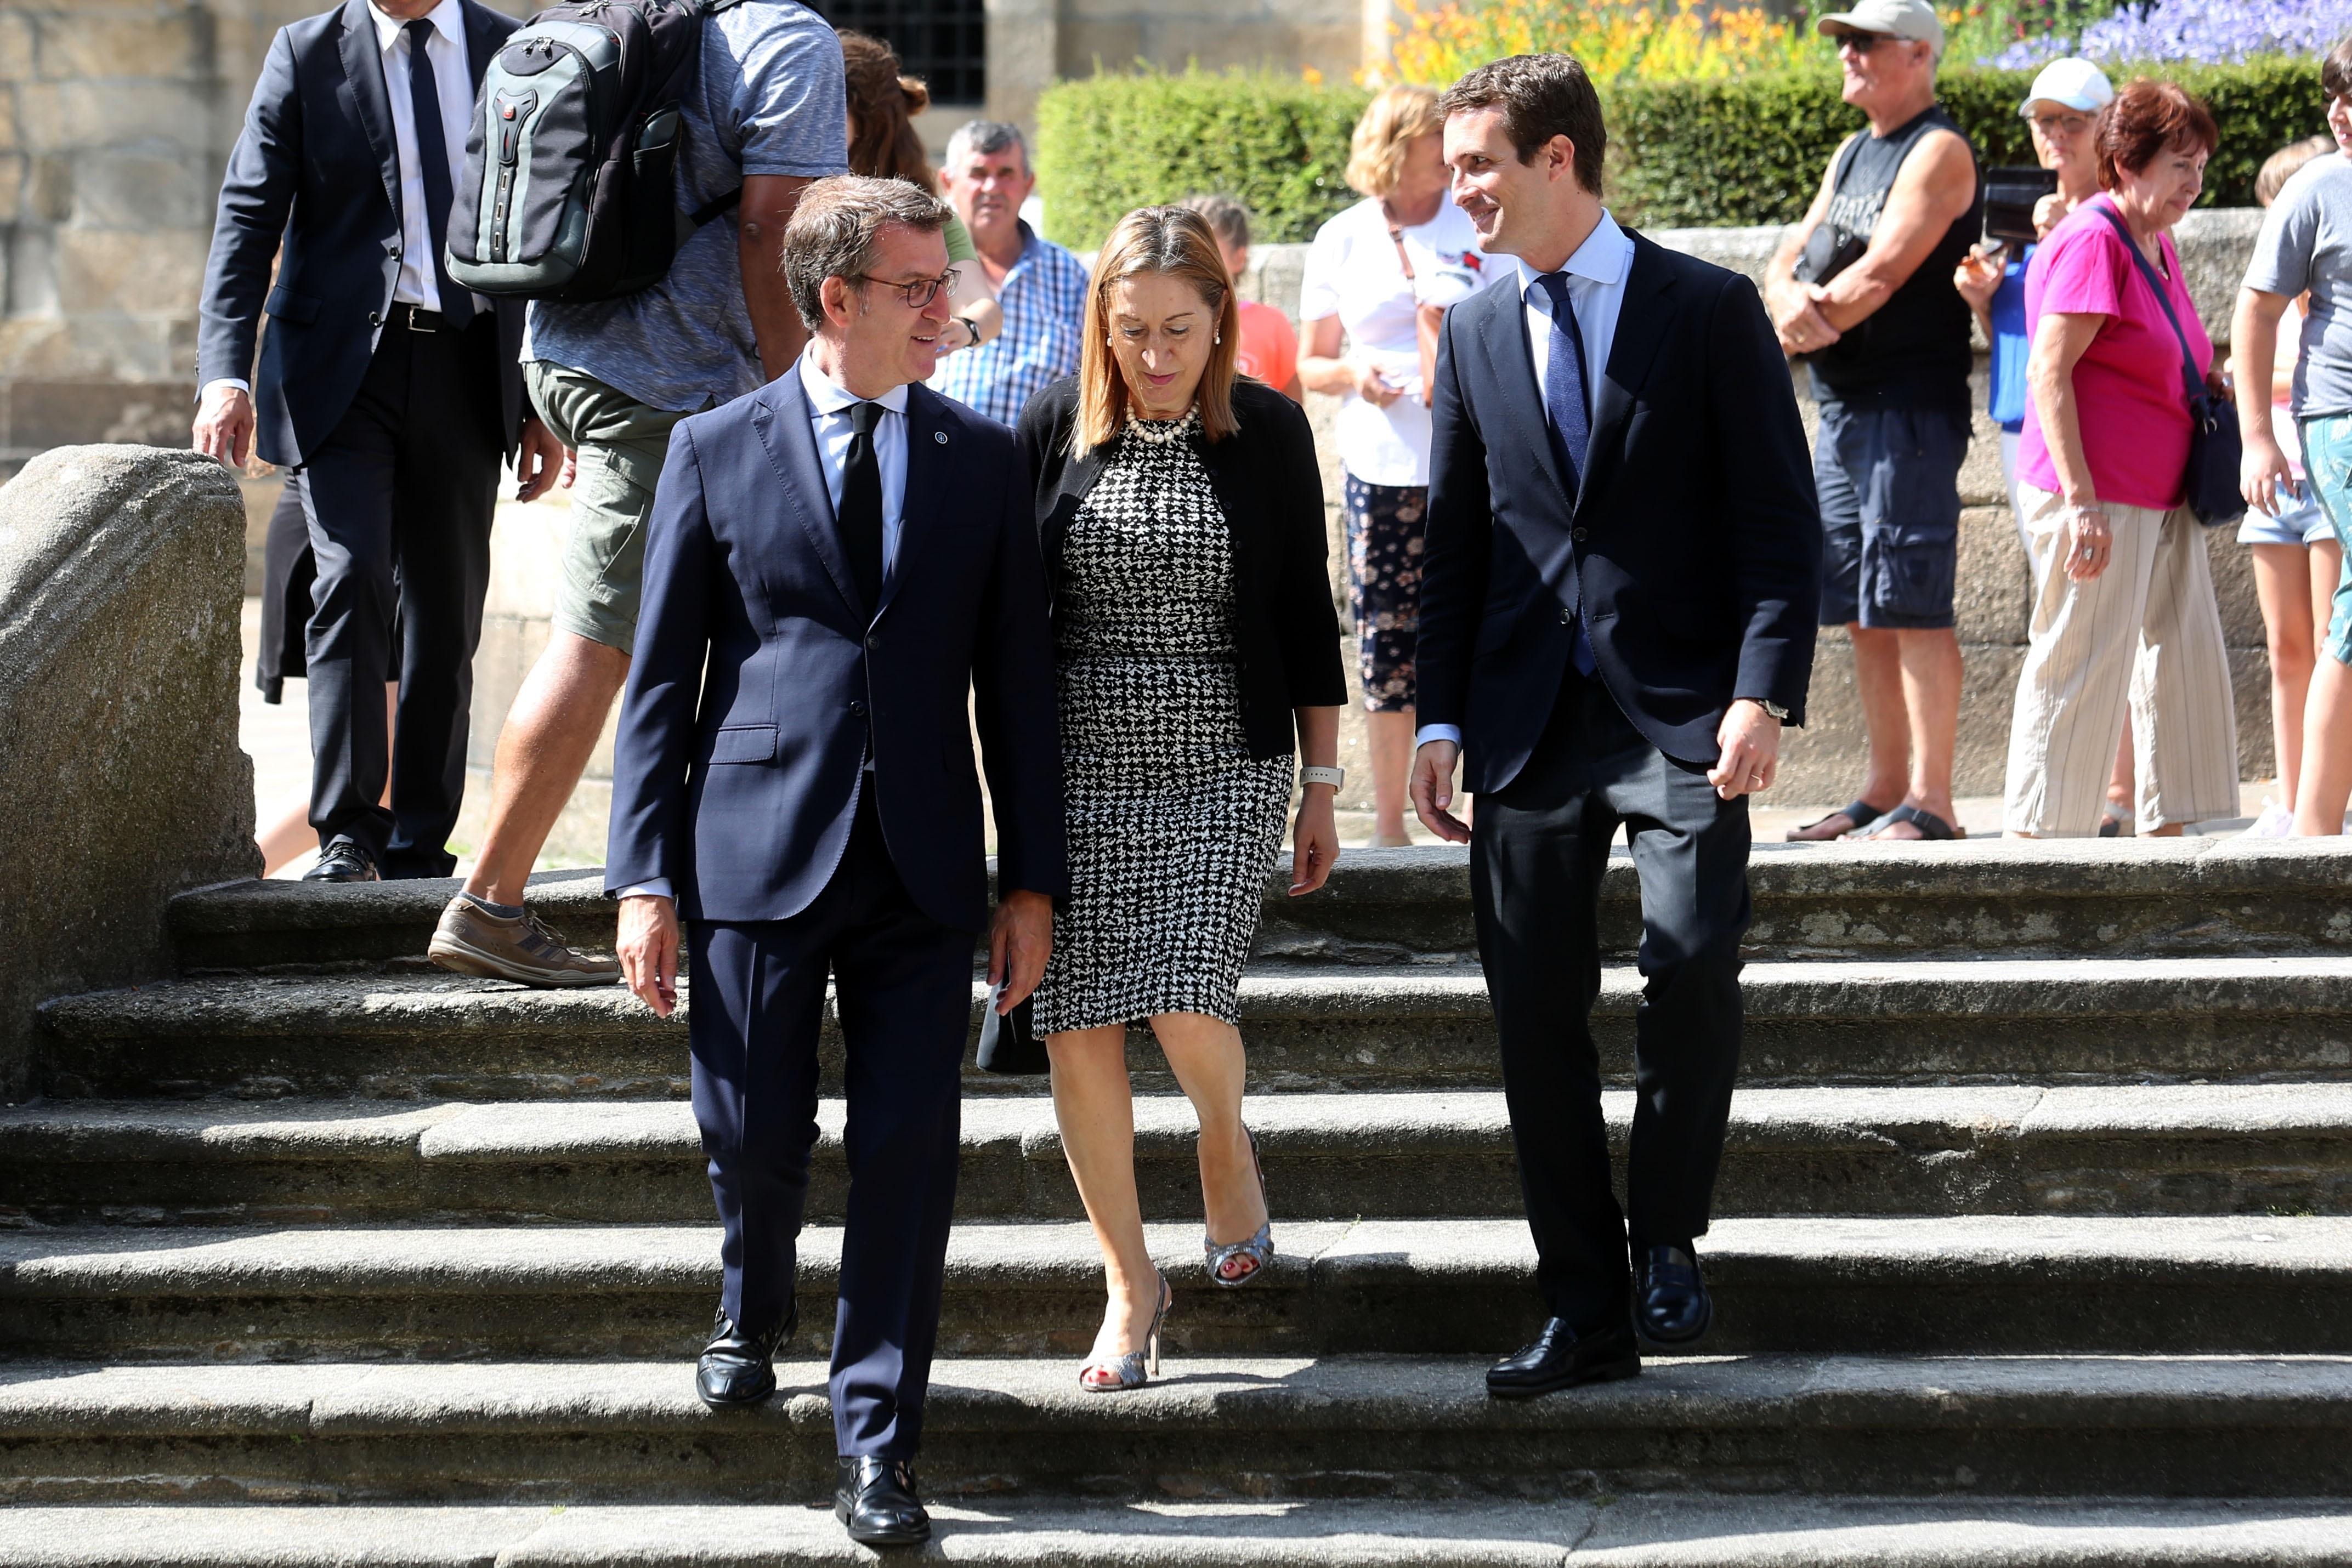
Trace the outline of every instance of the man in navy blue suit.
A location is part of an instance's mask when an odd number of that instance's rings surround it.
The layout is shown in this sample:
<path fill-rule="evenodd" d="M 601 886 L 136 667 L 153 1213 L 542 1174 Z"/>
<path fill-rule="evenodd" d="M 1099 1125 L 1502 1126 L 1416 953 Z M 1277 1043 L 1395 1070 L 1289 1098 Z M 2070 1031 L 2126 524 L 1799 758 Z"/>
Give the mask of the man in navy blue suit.
<path fill-rule="evenodd" d="M 981 794 L 972 767 L 967 700 L 977 717 L 1000 847 L 989 974 L 1003 1013 L 1035 988 L 1050 946 L 1052 898 L 1064 890 L 1062 799 L 1051 648 L 1026 467 L 1009 431 L 923 387 L 950 314 L 944 204 L 907 183 L 837 176 L 807 186 L 786 232 L 784 274 L 812 339 L 803 357 L 769 386 L 676 427 L 649 526 L 640 625 L 617 733 L 606 890 L 623 899 L 617 949 L 630 988 L 665 1017 L 674 1005 L 681 917 L 696 961 L 689 1020 L 693 1098 L 723 1232 L 724 1292 L 697 1382 L 713 1407 L 758 1403 L 776 1387 L 771 1360 L 794 1327 L 795 1249 L 816 1130 L 816 1045 L 829 973 L 846 1049 L 848 1197 L 830 1381 L 839 1463 L 835 1511 L 860 1542 L 907 1545 L 929 1534 L 908 1464 L 919 1443 L 958 1166 L 961 1079 L 976 936 L 988 918 Z"/>
<path fill-rule="evenodd" d="M 1749 918 L 1748 796 L 1771 785 L 1782 725 L 1802 723 L 1813 644 L 1820 543 L 1807 450 L 1788 371 L 1756 288 L 1745 278 L 1621 230 L 1601 203 L 1605 130 L 1595 89 L 1572 57 L 1532 54 L 1479 67 L 1441 100 L 1453 190 L 1488 254 L 1518 258 L 1522 287 L 1489 288 L 1449 310 L 1441 330 L 1418 650 L 1421 726 L 1410 789 L 1422 822 L 1450 841 L 1470 841 L 1474 911 L 1548 1320 L 1533 1343 L 1487 1373 L 1490 1393 L 1517 1397 L 1639 1372 L 1637 1336 L 1671 1347 L 1695 1343 L 1712 1318 L 1694 1246 L 1706 1228 L 1741 1040 L 1740 938 Z M 1643 925 L 1627 1206 L 1616 1202 L 1590 1014 L 1601 987 L 1596 903 L 1611 845 L 1622 826 L 1639 874 Z M 1476 800 L 1475 832 L 1449 812 L 1457 760 Z"/>
<path fill-rule="evenodd" d="M 447 876 L 456 863 L 445 846 L 462 799 L 474 655 L 488 582 L 490 528 L 501 457 L 514 452 L 526 501 L 554 481 L 563 450 L 527 406 L 519 360 L 525 321 L 520 302 L 480 299 L 449 281 L 442 245 L 479 80 L 517 23 L 470 0 L 347 0 L 279 31 L 271 44 L 224 181 L 201 308 L 195 447 L 235 467 L 257 455 L 286 468 L 303 509 L 317 569 L 305 640 L 314 768 L 310 818 L 322 843 L 315 880 Z M 381 692 L 397 678 L 396 744 L 387 750 Z"/>

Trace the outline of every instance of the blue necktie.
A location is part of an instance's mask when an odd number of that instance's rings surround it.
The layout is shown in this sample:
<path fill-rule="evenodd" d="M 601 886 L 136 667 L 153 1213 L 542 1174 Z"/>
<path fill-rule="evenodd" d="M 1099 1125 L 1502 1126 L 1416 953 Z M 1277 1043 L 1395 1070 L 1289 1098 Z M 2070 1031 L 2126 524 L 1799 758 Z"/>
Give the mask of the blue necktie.
<path fill-rule="evenodd" d="M 1556 271 L 1537 277 L 1550 298 L 1552 322 L 1544 389 L 1547 420 L 1566 488 L 1571 499 L 1578 494 L 1591 439 L 1583 339 L 1569 295 L 1567 275 Z M 1595 674 L 1596 663 L 1580 606 L 1575 623 L 1571 657 L 1579 673 L 1590 679 Z"/>
<path fill-rule="evenodd" d="M 469 324 L 475 313 L 471 293 L 457 287 L 446 271 L 444 252 L 454 195 L 435 72 L 425 48 L 435 30 L 430 20 L 419 18 L 405 25 L 410 57 L 410 75 L 415 137 L 426 208 L 427 239 L 440 297 L 440 313 L 452 329 L 461 329 Z"/>

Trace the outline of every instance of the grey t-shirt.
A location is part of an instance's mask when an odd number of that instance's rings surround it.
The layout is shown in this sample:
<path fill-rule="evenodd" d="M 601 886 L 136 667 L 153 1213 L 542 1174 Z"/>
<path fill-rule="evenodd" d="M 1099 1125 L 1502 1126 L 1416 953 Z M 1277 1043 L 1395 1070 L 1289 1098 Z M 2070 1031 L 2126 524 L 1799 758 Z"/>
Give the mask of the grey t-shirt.
<path fill-rule="evenodd" d="M 2310 161 L 2287 181 L 2265 216 L 2244 281 L 2247 287 L 2292 298 L 2309 290 L 2311 298 L 2300 338 L 2301 355 L 2293 375 L 2293 410 L 2298 419 L 2352 415 L 2352 157 L 2329 152 Z"/>
<path fill-rule="evenodd" d="M 677 210 L 688 214 L 735 191 L 749 175 L 823 177 L 845 172 L 845 96 L 842 53 L 831 25 L 794 0 L 747 0 L 704 20 L 699 89 L 680 106 L 685 141 L 678 163 Z M 531 303 L 524 356 L 581 370 L 656 409 L 693 412 L 712 407 L 756 389 L 765 381 L 741 287 L 736 214 L 732 208 L 686 240 L 664 281 L 632 297 L 587 304 Z"/>

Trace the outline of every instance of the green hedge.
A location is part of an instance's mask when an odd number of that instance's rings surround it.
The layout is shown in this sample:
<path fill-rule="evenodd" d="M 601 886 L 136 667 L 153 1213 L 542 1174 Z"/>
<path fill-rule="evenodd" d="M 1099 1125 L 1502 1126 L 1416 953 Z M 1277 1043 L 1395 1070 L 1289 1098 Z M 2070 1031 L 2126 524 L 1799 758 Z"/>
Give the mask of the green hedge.
<path fill-rule="evenodd" d="M 1324 219 L 1356 199 L 1342 181 L 1349 131 L 1369 96 L 1367 89 L 1262 75 L 1143 71 L 1060 82 L 1040 99 L 1038 162 L 1051 238 L 1081 248 L 1092 247 L 1126 210 L 1209 190 L 1232 193 L 1251 206 L 1262 241 L 1307 240 Z M 1618 83 L 1604 93 L 1612 141 L 1610 204 L 1624 217 L 1654 226 L 1748 225 L 1791 221 L 1803 212 L 1837 143 L 1863 122 L 1840 99 L 1834 72 L 1765 76 L 1705 83 Z M 2276 148 L 2326 129 L 2315 62 L 2265 58 L 2240 65 L 2157 68 L 2207 101 L 2221 128 L 2221 144 L 2209 168 L 2205 205 L 2252 205 L 2254 173 Z M 1991 164 L 2032 162 L 2024 123 L 2016 111 L 2031 74 L 1967 68 L 1943 73 L 1942 99 Z"/>
<path fill-rule="evenodd" d="M 1075 247 L 1092 249 L 1128 210 L 1206 193 L 1230 193 L 1250 206 L 1255 238 L 1270 243 L 1307 240 L 1325 219 L 1359 198 L 1343 183 L 1349 134 L 1370 94 L 1353 86 L 1323 86 L 1266 74 L 1185 72 L 1180 75 L 1146 70 L 1061 82 L 1045 92 L 1038 106 L 1038 176 L 1051 239 Z"/>

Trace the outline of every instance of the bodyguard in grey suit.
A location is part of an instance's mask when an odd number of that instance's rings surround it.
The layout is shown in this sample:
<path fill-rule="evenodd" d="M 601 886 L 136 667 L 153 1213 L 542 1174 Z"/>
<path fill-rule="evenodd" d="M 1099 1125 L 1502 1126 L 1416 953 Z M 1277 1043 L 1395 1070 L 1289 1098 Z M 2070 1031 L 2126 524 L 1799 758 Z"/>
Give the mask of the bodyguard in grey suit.
<path fill-rule="evenodd" d="M 488 576 L 489 528 L 501 458 L 515 452 L 525 500 L 552 483 L 562 451 L 528 410 L 519 371 L 523 308 L 457 290 L 442 267 L 443 239 L 477 85 L 515 22 L 468 0 L 351 0 L 279 31 L 271 46 L 223 183 L 201 309 L 196 449 L 239 466 L 248 452 L 286 467 L 304 509 L 318 569 L 306 641 L 314 765 L 311 818 L 322 842 L 320 880 L 448 875 L 455 863 L 444 846 L 462 795 L 471 674 Z M 401 685 L 390 758 L 377 695 L 391 677 Z M 394 757 L 390 810 L 379 804 Z M 390 646 L 396 603 L 403 647 Z"/>

